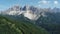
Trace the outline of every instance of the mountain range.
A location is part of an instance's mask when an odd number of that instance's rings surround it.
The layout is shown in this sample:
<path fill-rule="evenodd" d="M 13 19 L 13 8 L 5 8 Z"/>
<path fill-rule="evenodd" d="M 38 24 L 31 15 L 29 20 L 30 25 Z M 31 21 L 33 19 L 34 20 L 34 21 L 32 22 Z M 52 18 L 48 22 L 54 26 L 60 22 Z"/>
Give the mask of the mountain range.
<path fill-rule="evenodd" d="M 24 16 L 25 17 L 26 17 L 32 20 L 37 20 L 41 15 L 45 17 L 46 17 L 45 13 L 48 12 L 52 13 L 55 12 L 53 13 L 60 12 L 60 9 L 55 7 L 56 8 L 50 9 L 52 8 L 44 8 L 44 9 L 32 6 L 26 5 L 23 7 L 21 7 L 17 5 L 14 6 L 4 11 L 1 11 L 0 14 L 7 15 L 16 15 L 14 16 L 23 14 Z"/>
<path fill-rule="evenodd" d="M 10 19 L 9 22 L 10 20 L 13 21 L 13 19 L 16 23 L 16 21 L 20 22 L 19 26 L 20 24 L 21 26 L 21 20 L 23 23 L 24 25 L 24 23 L 28 25 L 29 24 L 31 23 L 38 27 L 41 27 L 48 31 L 50 34 L 60 34 L 60 8 L 55 8 L 57 7 L 53 8 L 40 8 L 32 6 L 26 5 L 22 7 L 21 7 L 17 5 L 14 6 L 6 10 L 2 11 L 0 11 L 0 16 L 3 15 L 1 16 L 8 18 L 6 19 Z M 28 24 L 26 23 L 24 22 L 28 22 Z M 24 33 L 26 30 L 24 31 L 23 29 Z M 30 27 L 29 25 L 28 27 Z M 1 19 L 1 18 L 0 17 L 0 19 Z M 5 19 L 5 18 L 4 17 L 4 19 Z M 3 21 L 2 20 L 2 22 L 3 22 Z M 18 24 L 18 23 L 17 22 L 17 24 Z M 31 24 L 31 26 L 32 26 L 32 25 Z M 23 26 L 22 25 L 22 27 L 23 27 Z M 34 29 L 34 28 L 33 27 L 33 29 Z M 30 30 L 29 31 L 30 33 Z"/>

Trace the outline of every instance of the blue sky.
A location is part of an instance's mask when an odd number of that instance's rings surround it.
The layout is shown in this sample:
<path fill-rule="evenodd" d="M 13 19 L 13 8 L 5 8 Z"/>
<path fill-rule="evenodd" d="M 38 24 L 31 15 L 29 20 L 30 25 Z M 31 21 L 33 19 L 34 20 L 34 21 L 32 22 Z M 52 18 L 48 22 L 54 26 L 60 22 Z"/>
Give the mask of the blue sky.
<path fill-rule="evenodd" d="M 5 10 L 12 6 L 17 5 L 22 6 L 27 5 L 25 4 L 31 5 L 42 8 L 46 8 L 51 7 L 52 8 L 56 7 L 60 8 L 60 0 L 0 0 L 0 10 Z"/>

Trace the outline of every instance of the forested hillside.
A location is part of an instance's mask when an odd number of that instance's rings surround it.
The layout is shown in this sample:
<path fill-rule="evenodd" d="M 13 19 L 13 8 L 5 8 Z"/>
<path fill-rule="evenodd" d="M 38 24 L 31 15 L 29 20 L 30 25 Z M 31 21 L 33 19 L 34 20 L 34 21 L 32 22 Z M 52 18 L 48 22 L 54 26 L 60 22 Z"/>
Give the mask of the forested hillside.
<path fill-rule="evenodd" d="M 18 21 L 20 22 L 16 21 L 15 21 L 11 19 L 7 19 L 6 17 L 0 16 L 0 34 L 48 34 L 48 32 L 44 29 L 40 27 L 38 27 L 35 25 L 29 22 L 25 21 Z"/>
<path fill-rule="evenodd" d="M 41 16 L 36 22 L 37 25 L 43 27 L 41 28 L 45 28 L 49 33 L 50 31 L 50 34 L 60 34 L 60 13 L 59 12 L 55 13 L 49 13 L 49 12 L 45 14 L 48 16 L 44 17 L 41 15 Z"/>

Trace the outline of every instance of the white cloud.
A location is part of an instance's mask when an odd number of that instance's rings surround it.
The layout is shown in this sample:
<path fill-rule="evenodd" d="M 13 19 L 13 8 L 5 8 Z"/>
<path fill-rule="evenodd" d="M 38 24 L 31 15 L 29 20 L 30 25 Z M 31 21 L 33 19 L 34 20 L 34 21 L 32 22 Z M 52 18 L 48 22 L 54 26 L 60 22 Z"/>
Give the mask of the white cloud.
<path fill-rule="evenodd" d="M 41 0 L 43 1 L 39 1 L 38 3 L 45 4 L 49 4 L 50 2 L 51 1 Z"/>
<path fill-rule="evenodd" d="M 54 1 L 54 4 L 58 4 L 58 1 Z"/>
<path fill-rule="evenodd" d="M 40 6 L 42 5 L 37 5 Z"/>

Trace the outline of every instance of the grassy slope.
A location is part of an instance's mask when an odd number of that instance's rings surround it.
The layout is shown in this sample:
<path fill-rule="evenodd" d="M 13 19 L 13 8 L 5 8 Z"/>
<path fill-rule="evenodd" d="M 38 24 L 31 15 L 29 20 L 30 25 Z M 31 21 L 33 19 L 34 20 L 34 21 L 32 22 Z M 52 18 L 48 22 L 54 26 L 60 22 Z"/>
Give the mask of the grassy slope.
<path fill-rule="evenodd" d="M 31 23 L 26 21 L 21 21 L 19 22 L 11 20 L 11 21 L 8 19 L 4 17 L 0 16 L 0 34 L 48 34 L 48 32 L 42 28 L 38 27 Z"/>

